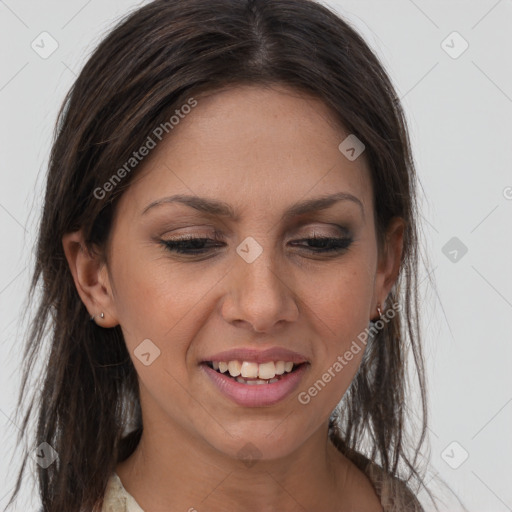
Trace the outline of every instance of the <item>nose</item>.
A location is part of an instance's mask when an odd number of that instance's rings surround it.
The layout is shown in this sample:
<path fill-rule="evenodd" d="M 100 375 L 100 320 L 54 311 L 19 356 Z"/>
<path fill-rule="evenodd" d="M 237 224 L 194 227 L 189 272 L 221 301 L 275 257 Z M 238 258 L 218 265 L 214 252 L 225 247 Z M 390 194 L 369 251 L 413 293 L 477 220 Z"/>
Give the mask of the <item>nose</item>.
<path fill-rule="evenodd" d="M 264 333 L 270 333 L 278 326 L 282 327 L 285 323 L 296 321 L 299 315 L 299 305 L 294 288 L 294 277 L 292 271 L 286 271 L 285 262 L 275 257 L 270 249 L 265 249 L 255 260 L 251 262 L 236 254 L 232 270 L 228 275 L 227 289 L 221 308 L 223 318 L 228 322 L 239 327 L 243 326 L 256 332 Z"/>

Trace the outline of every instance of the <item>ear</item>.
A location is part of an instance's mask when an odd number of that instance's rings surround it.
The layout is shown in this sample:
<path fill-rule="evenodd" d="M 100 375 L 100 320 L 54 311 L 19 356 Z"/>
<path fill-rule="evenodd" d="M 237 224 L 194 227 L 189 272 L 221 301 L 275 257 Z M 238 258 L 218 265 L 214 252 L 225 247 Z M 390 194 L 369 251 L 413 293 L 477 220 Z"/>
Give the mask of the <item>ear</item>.
<path fill-rule="evenodd" d="M 377 307 L 380 303 L 380 308 L 384 311 L 384 304 L 400 272 L 401 260 L 403 245 L 403 236 L 405 227 L 405 223 L 403 219 L 395 216 L 390 222 L 386 232 L 384 246 L 379 256 L 376 274 L 374 284 L 374 294 L 372 304 L 372 311 L 377 311 Z"/>
<path fill-rule="evenodd" d="M 62 240 L 63 248 L 79 295 L 89 313 L 100 327 L 113 327 L 118 325 L 117 315 L 108 273 L 106 265 L 101 259 L 99 254 L 94 254 L 88 251 L 81 231 L 64 234 Z M 104 317 L 100 318 L 102 312 Z"/>

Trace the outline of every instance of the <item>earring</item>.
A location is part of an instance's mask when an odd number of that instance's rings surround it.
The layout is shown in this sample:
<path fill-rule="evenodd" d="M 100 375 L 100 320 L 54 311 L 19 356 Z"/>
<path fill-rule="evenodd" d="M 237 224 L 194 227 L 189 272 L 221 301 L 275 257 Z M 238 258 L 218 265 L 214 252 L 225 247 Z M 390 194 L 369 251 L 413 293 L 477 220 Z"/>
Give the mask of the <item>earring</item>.
<path fill-rule="evenodd" d="M 380 303 L 378 304 L 377 305 L 377 311 L 379 315 L 379 319 L 383 318 L 382 317 L 382 312 L 380 307 Z"/>
<path fill-rule="evenodd" d="M 103 312 L 100 312 L 102 313 L 98 316 L 102 319 L 104 319 L 104 317 L 105 317 Z M 96 316 L 97 315 L 92 315 L 90 319 L 93 320 L 94 320 L 94 319 Z"/>

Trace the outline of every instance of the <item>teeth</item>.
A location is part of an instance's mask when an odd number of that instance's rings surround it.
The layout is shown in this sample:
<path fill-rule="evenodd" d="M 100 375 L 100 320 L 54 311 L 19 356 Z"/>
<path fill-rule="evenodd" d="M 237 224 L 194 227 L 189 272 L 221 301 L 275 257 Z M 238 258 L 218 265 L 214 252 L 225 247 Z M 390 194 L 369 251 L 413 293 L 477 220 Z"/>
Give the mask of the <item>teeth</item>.
<path fill-rule="evenodd" d="M 240 375 L 241 373 L 241 363 L 238 361 L 230 361 L 228 364 L 228 370 L 230 374 L 232 377 L 236 377 Z"/>
<path fill-rule="evenodd" d="M 269 381 L 276 381 L 275 376 L 291 372 L 294 365 L 293 362 L 278 361 L 274 362 L 272 361 L 259 364 L 254 362 L 232 360 L 228 362 L 212 362 L 213 368 L 223 373 L 227 372 L 239 382 L 247 382 L 240 378 L 260 379 L 256 381 L 252 381 L 250 384 Z"/>
<path fill-rule="evenodd" d="M 274 362 L 266 362 L 268 363 L 263 363 L 259 365 L 258 373 L 258 377 L 261 379 L 269 379 L 274 377 L 276 373 L 275 370 L 275 366 Z M 293 362 L 292 365 L 293 367 Z"/>
<path fill-rule="evenodd" d="M 279 381 L 276 378 L 268 380 L 262 380 L 258 379 L 254 380 L 246 380 L 241 377 L 236 377 L 236 381 L 243 384 L 251 385 L 255 385 L 270 384 Z"/>
<path fill-rule="evenodd" d="M 285 369 L 285 362 L 283 361 L 279 361 L 275 363 L 275 372 L 277 375 L 281 375 L 284 373 Z"/>
<path fill-rule="evenodd" d="M 244 361 L 241 366 L 241 376 L 247 378 L 257 378 L 258 376 L 258 364 L 253 362 L 246 362 Z"/>

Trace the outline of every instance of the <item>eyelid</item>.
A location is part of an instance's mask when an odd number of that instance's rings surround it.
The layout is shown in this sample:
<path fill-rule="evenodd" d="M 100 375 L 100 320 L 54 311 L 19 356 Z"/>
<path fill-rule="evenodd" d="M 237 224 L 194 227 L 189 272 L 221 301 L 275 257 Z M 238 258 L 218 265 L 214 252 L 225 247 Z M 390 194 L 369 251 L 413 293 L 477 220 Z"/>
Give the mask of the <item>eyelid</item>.
<path fill-rule="evenodd" d="M 351 232 L 351 228 L 349 227 L 347 222 L 339 224 L 332 222 L 304 221 L 300 223 L 295 223 L 291 226 L 284 227 L 282 231 L 289 232 L 296 232 L 302 229 L 335 229 L 338 233 L 348 234 Z M 186 222 L 186 225 L 175 227 L 166 230 L 161 233 L 161 236 L 181 230 L 193 229 L 194 230 L 207 230 L 208 235 L 210 235 L 212 231 L 216 234 L 223 235 L 226 230 L 224 223 L 220 229 L 216 226 L 212 224 L 206 224 L 192 225 Z M 194 231 L 194 235 L 198 232 Z M 203 231 L 199 231 L 200 235 Z"/>
<path fill-rule="evenodd" d="M 336 233 L 328 232 L 319 229 L 302 233 L 296 233 L 290 236 L 285 242 L 287 243 L 294 240 L 298 241 L 311 238 L 352 238 L 351 231 L 341 226 L 336 226 L 339 228 Z M 180 241 L 186 241 L 190 239 L 210 239 L 217 242 L 223 242 L 227 239 L 223 234 L 217 230 L 207 233 L 203 232 L 186 232 L 170 237 L 166 233 L 159 238 L 160 242 L 166 240 L 179 242 Z"/>
<path fill-rule="evenodd" d="M 334 237 L 332 238 L 341 237 L 352 237 L 353 231 L 347 227 L 342 225 L 336 224 L 331 224 L 326 225 L 325 223 L 322 227 L 314 226 L 305 226 L 298 229 L 294 231 L 290 238 L 326 237 Z"/>
<path fill-rule="evenodd" d="M 224 245 L 226 244 L 221 240 L 205 237 L 206 238 L 191 236 L 166 240 L 160 240 L 161 244 L 174 254 L 178 254 L 186 258 L 190 257 L 203 256 L 214 253 L 214 247 L 211 247 L 212 243 L 219 242 Z M 306 236 L 301 239 L 296 240 L 297 245 L 300 242 L 313 242 L 324 244 L 329 244 L 327 248 L 317 247 L 301 247 L 305 250 L 314 255 L 321 255 L 327 257 L 333 256 L 334 257 L 341 256 L 352 244 L 355 240 L 350 236 L 346 237 L 312 236 Z M 187 244 L 187 242 L 191 243 L 198 242 L 201 244 L 205 243 L 210 244 L 210 247 L 199 247 L 183 248 L 183 244 Z"/>

